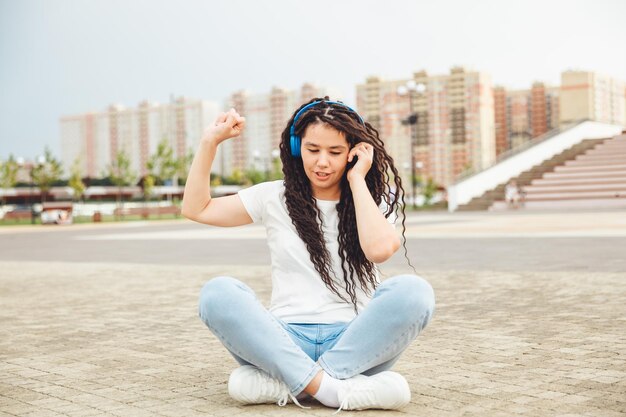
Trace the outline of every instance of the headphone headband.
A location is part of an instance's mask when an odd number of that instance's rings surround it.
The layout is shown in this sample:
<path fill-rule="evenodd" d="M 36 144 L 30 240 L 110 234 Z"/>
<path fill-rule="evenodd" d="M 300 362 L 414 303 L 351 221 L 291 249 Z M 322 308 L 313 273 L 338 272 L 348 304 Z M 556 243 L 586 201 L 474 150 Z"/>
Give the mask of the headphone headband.
<path fill-rule="evenodd" d="M 290 130 L 290 140 L 291 152 L 294 157 L 298 157 L 301 156 L 300 148 L 301 140 L 299 136 L 295 135 L 295 125 L 297 121 L 304 112 L 320 103 L 326 103 L 330 105 L 334 104 L 342 106 L 348 109 L 358 116 L 362 124 L 365 124 L 362 118 L 355 110 L 341 102 L 333 101 L 319 100 L 321 101 L 315 101 L 305 106 L 297 112 L 291 125 Z"/>

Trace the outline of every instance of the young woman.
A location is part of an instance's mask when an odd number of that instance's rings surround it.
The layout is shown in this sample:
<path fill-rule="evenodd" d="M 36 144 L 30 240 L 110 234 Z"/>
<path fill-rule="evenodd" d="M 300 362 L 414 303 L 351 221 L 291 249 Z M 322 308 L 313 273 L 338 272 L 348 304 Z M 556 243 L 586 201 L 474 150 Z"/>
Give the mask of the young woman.
<path fill-rule="evenodd" d="M 410 402 L 410 390 L 403 376 L 389 370 L 403 352 L 430 320 L 434 310 L 434 295 L 431 286 L 423 279 L 414 275 L 395 276 L 380 283 L 376 266 L 390 258 L 402 244 L 393 224 L 398 210 L 404 212 L 400 200 L 403 191 L 398 173 L 376 130 L 349 107 L 326 98 L 313 100 L 296 111 L 283 132 L 280 147 L 284 180 L 261 183 L 228 197 L 211 198 L 209 186 L 211 166 L 219 144 L 242 133 L 246 121 L 233 109 L 220 115 L 206 131 L 191 167 L 184 194 L 182 212 L 187 218 L 204 224 L 228 227 L 260 222 L 266 227 L 272 267 L 272 295 L 269 310 L 262 305 L 249 287 L 232 277 L 215 277 L 201 290 L 199 312 L 202 320 L 242 366 L 231 373 L 228 385 L 229 394 L 237 401 L 249 404 L 277 402 L 280 406 L 309 394 L 326 406 L 350 410 L 375 408 L 396 410 Z M 392 185 L 389 170 L 394 176 Z"/>

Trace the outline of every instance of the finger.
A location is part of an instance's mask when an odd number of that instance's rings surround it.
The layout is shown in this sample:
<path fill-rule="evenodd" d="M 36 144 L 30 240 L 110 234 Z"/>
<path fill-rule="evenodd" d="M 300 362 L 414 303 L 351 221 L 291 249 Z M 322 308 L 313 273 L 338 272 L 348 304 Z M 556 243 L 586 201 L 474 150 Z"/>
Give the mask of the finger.
<path fill-rule="evenodd" d="M 354 156 L 358 151 L 367 149 L 366 148 L 367 144 L 366 142 L 358 142 L 358 143 L 354 145 L 354 146 L 351 150 L 351 154 Z"/>
<path fill-rule="evenodd" d="M 348 162 L 351 162 L 357 150 L 357 148 L 352 148 L 349 153 L 348 156 Z"/>
<path fill-rule="evenodd" d="M 371 156 L 370 152 L 363 148 L 359 148 L 357 151 L 357 155 L 361 161 L 366 159 L 371 160 L 372 158 L 372 154 Z"/>
<path fill-rule="evenodd" d="M 240 132 L 244 129 L 245 125 L 245 121 L 244 122 L 238 123 L 237 123 L 231 128 L 238 132 Z"/>
<path fill-rule="evenodd" d="M 230 112 L 227 115 L 225 122 L 227 126 L 232 127 L 236 124 L 236 119 L 234 115 Z"/>
<path fill-rule="evenodd" d="M 216 124 L 223 123 L 226 121 L 227 114 L 223 112 L 220 112 L 217 117 L 216 120 Z"/>
<path fill-rule="evenodd" d="M 373 146 L 370 144 L 364 144 L 363 147 L 364 150 L 368 155 L 373 156 L 374 150 Z"/>
<path fill-rule="evenodd" d="M 244 117 L 237 115 L 234 119 L 235 125 L 245 125 L 245 117 Z"/>

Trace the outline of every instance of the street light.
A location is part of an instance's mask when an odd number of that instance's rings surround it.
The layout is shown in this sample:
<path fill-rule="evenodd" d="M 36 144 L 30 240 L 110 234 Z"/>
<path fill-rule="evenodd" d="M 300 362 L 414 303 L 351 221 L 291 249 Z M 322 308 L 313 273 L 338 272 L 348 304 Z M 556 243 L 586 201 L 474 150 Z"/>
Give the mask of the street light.
<path fill-rule="evenodd" d="M 24 167 L 25 169 L 26 165 L 25 158 L 21 157 L 17 157 L 16 161 L 19 169 L 21 171 Z M 28 198 L 28 205 L 31 206 L 31 197 L 29 193 Z M 31 210 L 31 224 L 32 222 L 32 208 Z"/>
<path fill-rule="evenodd" d="M 33 163 L 30 169 L 30 195 L 31 199 L 34 192 L 34 184 L 33 171 L 35 167 L 35 164 Z M 30 198 L 29 197 L 29 201 L 31 201 L 30 205 L 31 217 L 31 224 L 35 224 L 35 215 L 34 204 Z M 38 165 L 43 165 L 47 161 L 45 156 L 40 155 L 36 159 Z M 40 193 L 40 199 L 41 197 L 41 191 Z"/>
<path fill-rule="evenodd" d="M 413 99 L 414 92 L 421 94 L 425 91 L 426 87 L 423 83 L 417 83 L 411 79 L 404 85 L 399 86 L 396 93 L 400 96 L 408 96 L 409 102 L 409 116 L 400 122 L 404 125 L 409 125 L 410 139 L 411 165 L 411 177 L 412 193 L 413 207 L 415 210 L 417 206 L 416 201 L 417 192 L 416 189 L 416 182 L 415 178 L 416 174 L 415 147 L 417 143 L 416 132 L 415 128 L 418 121 L 418 114 L 414 112 Z"/>

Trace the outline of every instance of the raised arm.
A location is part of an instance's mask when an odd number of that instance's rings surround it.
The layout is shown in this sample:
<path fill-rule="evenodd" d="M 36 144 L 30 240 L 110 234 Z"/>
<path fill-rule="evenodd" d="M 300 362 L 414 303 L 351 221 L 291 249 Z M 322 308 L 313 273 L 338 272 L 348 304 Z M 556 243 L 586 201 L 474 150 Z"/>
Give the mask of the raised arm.
<path fill-rule="evenodd" d="M 358 160 L 354 167 L 348 172 L 347 176 L 352 193 L 355 207 L 357 226 L 360 245 L 367 259 L 375 263 L 382 263 L 389 259 L 401 245 L 401 241 L 394 227 L 388 221 L 380 210 L 367 187 L 365 177 L 372 164 L 374 151 L 371 145 L 364 143 L 360 143 L 353 147 L 348 156 L 348 162 L 356 156 Z"/>
<path fill-rule="evenodd" d="M 201 140 L 190 169 L 185 187 L 182 204 L 182 215 L 191 220 L 201 223 L 217 226 L 236 226 L 253 223 L 238 195 L 215 198 L 211 198 L 210 189 L 210 178 L 211 168 L 219 145 L 225 140 L 239 136 L 245 125 L 245 118 L 241 116 L 232 108 L 228 113 L 220 113 L 214 124 L 206 129 Z"/>

